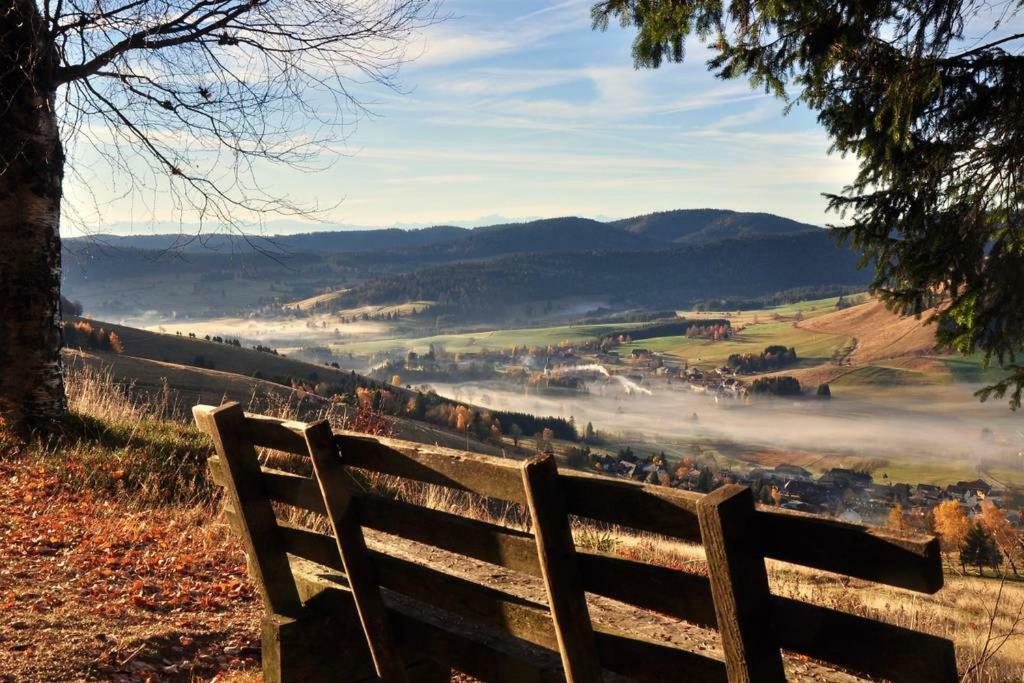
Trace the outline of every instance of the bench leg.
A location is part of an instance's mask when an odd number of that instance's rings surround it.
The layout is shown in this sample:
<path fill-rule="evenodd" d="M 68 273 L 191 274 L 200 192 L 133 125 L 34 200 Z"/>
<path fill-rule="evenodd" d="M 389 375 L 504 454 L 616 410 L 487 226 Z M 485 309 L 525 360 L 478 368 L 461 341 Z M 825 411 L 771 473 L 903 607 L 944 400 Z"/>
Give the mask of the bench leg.
<path fill-rule="evenodd" d="M 268 613 L 262 621 L 262 668 L 264 683 L 360 683 L 377 681 L 372 660 L 362 631 L 354 615 L 342 610 L 327 614 L 311 613 L 295 618 Z M 431 660 L 421 659 L 407 664 L 407 672 L 410 683 L 449 683 L 451 679 L 450 669 Z"/>
<path fill-rule="evenodd" d="M 374 667 L 357 620 L 341 613 L 302 615 L 296 618 L 273 614 L 265 615 L 262 625 L 262 665 L 265 683 L 354 683 L 374 677 Z"/>

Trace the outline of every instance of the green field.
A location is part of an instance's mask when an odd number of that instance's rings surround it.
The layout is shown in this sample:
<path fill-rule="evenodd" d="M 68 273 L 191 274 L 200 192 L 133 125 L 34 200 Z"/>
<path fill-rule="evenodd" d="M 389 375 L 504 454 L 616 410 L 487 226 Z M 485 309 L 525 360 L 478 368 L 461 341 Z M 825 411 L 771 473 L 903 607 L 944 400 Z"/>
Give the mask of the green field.
<path fill-rule="evenodd" d="M 795 327 L 789 322 L 749 324 L 735 339 L 719 342 L 675 336 L 640 340 L 626 344 L 617 349 L 627 355 L 633 348 L 645 348 L 655 352 L 662 353 L 700 367 L 715 367 L 723 365 L 731 354 L 760 353 L 765 347 L 776 344 L 795 348 L 799 359 L 798 367 L 816 366 L 829 361 L 841 349 L 852 341 L 848 337 L 810 331 Z"/>
<path fill-rule="evenodd" d="M 454 334 L 444 334 L 418 338 L 378 340 L 331 345 L 334 352 L 367 355 L 389 351 L 414 350 L 418 352 L 426 351 L 430 344 L 440 345 L 450 352 L 466 352 L 487 349 L 506 349 L 515 346 L 541 346 L 556 345 L 563 341 L 577 342 L 594 339 L 607 332 L 635 327 L 642 323 L 607 323 L 584 325 L 564 325 L 548 327 L 488 331 Z"/>
<path fill-rule="evenodd" d="M 940 360 L 947 366 L 957 382 L 970 383 L 993 383 L 1004 377 L 1006 372 L 999 367 L 997 360 L 993 359 L 992 363 L 988 368 L 984 367 L 984 354 L 976 353 L 968 356 L 955 356 L 945 357 Z"/>
<path fill-rule="evenodd" d="M 750 324 L 756 320 L 763 323 L 775 321 L 775 317 L 794 319 L 798 314 L 805 319 L 815 317 L 836 311 L 836 305 L 840 297 L 829 298 L 797 302 L 764 309 L 757 309 L 741 311 L 677 311 L 679 316 L 696 319 L 728 317 L 734 325 Z M 866 300 L 866 294 L 847 295 L 848 300 L 859 303 Z"/>

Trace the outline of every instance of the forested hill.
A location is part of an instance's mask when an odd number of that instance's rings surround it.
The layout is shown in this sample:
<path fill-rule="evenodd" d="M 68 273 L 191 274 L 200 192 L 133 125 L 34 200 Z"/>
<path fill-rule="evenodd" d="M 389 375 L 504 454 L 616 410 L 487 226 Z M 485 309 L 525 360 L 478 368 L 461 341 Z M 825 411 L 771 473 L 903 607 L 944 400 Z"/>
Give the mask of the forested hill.
<path fill-rule="evenodd" d="M 611 251 L 516 255 L 476 262 L 443 265 L 376 279 L 355 287 L 334 303 L 340 307 L 368 304 L 389 304 L 412 300 L 431 300 L 462 313 L 483 312 L 504 306 L 568 296 L 608 297 L 622 304 L 657 307 L 676 306 L 709 299 L 754 297 L 795 288 L 821 288 L 863 285 L 869 280 L 868 272 L 857 269 L 857 254 L 837 246 L 829 234 L 822 231 L 770 237 L 725 240 L 709 244 L 681 246 L 657 251 Z"/>
<path fill-rule="evenodd" d="M 815 226 L 767 213 L 740 212 L 716 209 L 696 209 L 659 212 L 618 221 L 608 224 L 630 233 L 661 242 L 684 244 L 699 244 L 731 238 L 788 234 L 820 230 Z"/>
<path fill-rule="evenodd" d="M 498 255 L 525 253 L 554 253 L 615 250 L 620 251 L 648 250 L 665 247 L 663 243 L 621 229 L 615 226 L 593 220 L 575 217 L 538 220 L 526 223 L 491 226 L 474 230 L 462 239 L 442 244 L 436 244 L 417 250 L 417 254 L 421 259 L 439 261 L 488 258 Z"/>
<path fill-rule="evenodd" d="M 264 251 L 243 250 L 221 238 L 172 249 L 174 236 L 144 236 L 95 240 L 65 239 L 63 281 L 66 296 L 80 300 L 90 312 L 118 316 L 148 311 L 171 312 L 188 316 L 236 315 L 257 306 L 304 299 L 328 291 L 351 290 L 347 297 L 332 297 L 331 308 L 353 305 L 402 303 L 413 300 L 439 301 L 461 315 L 476 315 L 473 308 L 485 302 L 507 305 L 581 295 L 639 306 L 681 306 L 687 302 L 728 297 L 760 297 L 795 288 L 863 284 L 867 278 L 854 269 L 855 256 L 834 244 L 825 230 L 775 216 L 715 210 L 690 210 L 655 214 L 609 223 L 574 216 L 468 229 L 445 226 L 415 231 L 391 230 L 313 233 L 283 237 L 276 243 L 258 243 Z"/>
<path fill-rule="evenodd" d="M 96 235 L 87 241 L 112 247 L 191 253 L 248 253 L 258 250 L 288 253 L 351 253 L 415 251 L 440 262 L 447 255 L 459 258 L 477 258 L 503 254 L 543 251 L 634 250 L 684 243 L 695 244 L 736 237 L 774 235 L 819 230 L 815 226 L 768 214 L 709 209 L 689 209 L 663 212 L 606 222 L 572 216 L 488 226 L 471 229 L 449 226 L 437 226 L 420 229 L 325 230 L 311 233 L 268 236 L 254 229 L 249 235 L 210 234 L 196 240 L 187 226 L 181 234 L 132 235 Z M 81 237 L 65 240 L 72 247 L 87 240 Z"/>

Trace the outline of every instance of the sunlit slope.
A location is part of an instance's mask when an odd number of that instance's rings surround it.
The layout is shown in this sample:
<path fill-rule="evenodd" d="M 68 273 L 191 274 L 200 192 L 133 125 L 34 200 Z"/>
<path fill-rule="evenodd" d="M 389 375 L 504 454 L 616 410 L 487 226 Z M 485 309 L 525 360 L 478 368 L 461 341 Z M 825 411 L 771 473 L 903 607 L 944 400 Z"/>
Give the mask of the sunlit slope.
<path fill-rule="evenodd" d="M 924 323 L 929 313 L 921 317 L 899 315 L 890 311 L 877 299 L 856 306 L 799 322 L 797 327 L 812 332 L 848 336 L 856 339 L 858 343 L 848 358 L 852 363 L 860 365 L 878 361 L 913 356 L 934 355 L 936 348 L 935 327 Z"/>
<path fill-rule="evenodd" d="M 723 366 L 731 354 L 761 353 L 767 346 L 778 345 L 796 348 L 799 360 L 798 367 L 816 366 L 830 361 L 850 343 L 850 338 L 844 335 L 806 330 L 791 322 L 770 322 L 747 325 L 733 340 L 715 342 L 699 338 L 688 338 L 680 335 L 641 340 L 624 345 L 617 350 L 627 354 L 638 347 L 669 355 L 690 365 L 710 368 Z"/>
<path fill-rule="evenodd" d="M 290 387 L 229 372 L 197 368 L 177 363 L 164 362 L 130 356 L 126 354 L 96 353 L 65 349 L 65 363 L 78 364 L 110 372 L 117 381 L 133 384 L 136 389 L 156 398 L 166 395 L 169 409 L 186 410 L 189 406 L 199 403 L 218 405 L 225 400 L 237 401 L 247 406 L 253 399 L 274 398 L 286 400 L 294 394 Z"/>
<path fill-rule="evenodd" d="M 294 391 L 291 387 L 234 373 L 193 367 L 184 364 L 156 361 L 122 354 L 85 352 L 67 348 L 64 352 L 65 363 L 90 367 L 111 374 L 116 381 L 130 384 L 140 393 L 150 396 L 152 401 L 166 401 L 166 408 L 170 413 L 186 414 L 192 405 L 201 403 L 218 405 L 225 401 L 236 401 L 247 407 L 265 410 L 264 406 L 280 407 L 295 413 L 315 417 L 328 404 L 323 399 Z M 417 442 L 496 455 L 502 454 L 500 447 L 458 434 L 431 424 L 404 418 L 387 418 L 393 427 L 395 437 Z M 351 409 L 341 408 L 342 413 Z"/>
<path fill-rule="evenodd" d="M 577 342 L 594 339 L 614 330 L 626 330 L 642 323 L 600 323 L 602 324 L 562 325 L 546 327 L 487 331 L 453 334 L 445 334 L 416 338 L 379 340 L 332 345 L 336 350 L 344 353 L 369 354 L 391 351 L 426 351 L 430 344 L 439 345 L 452 352 L 479 351 L 483 349 L 508 349 L 514 346 L 541 346 L 556 345 L 563 341 Z"/>
<path fill-rule="evenodd" d="M 266 379 L 282 378 L 311 379 L 311 373 L 315 373 L 318 380 L 325 381 L 340 380 L 349 373 L 332 368 L 255 350 L 183 335 L 159 333 L 101 321 L 91 320 L 92 326 L 116 332 L 123 343 L 126 355 L 152 360 L 193 366 L 200 365 L 211 369 L 251 376 L 258 372 Z"/>

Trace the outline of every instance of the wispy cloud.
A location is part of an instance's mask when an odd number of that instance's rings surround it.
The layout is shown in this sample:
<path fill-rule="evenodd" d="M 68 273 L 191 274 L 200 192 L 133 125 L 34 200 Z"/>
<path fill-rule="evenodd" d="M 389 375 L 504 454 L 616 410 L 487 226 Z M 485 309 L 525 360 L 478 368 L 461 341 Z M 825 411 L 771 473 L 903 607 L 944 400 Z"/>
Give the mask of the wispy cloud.
<path fill-rule="evenodd" d="M 632 30 L 591 31 L 589 13 L 592 0 L 490 2 L 447 0 L 448 20 L 429 27 L 407 53 L 416 59 L 402 71 L 407 91 L 395 92 L 359 85 L 359 94 L 379 116 L 364 118 L 351 137 L 329 148 L 321 160 L 331 170 L 317 174 L 267 168 L 264 184 L 297 201 L 332 205 L 343 199 L 337 220 L 360 225 L 423 224 L 499 214 L 511 218 L 566 214 L 623 216 L 694 205 L 770 211 L 815 223 L 825 223 L 823 192 L 838 190 L 853 177 L 856 161 L 827 156 L 827 137 L 806 109 L 782 116 L 783 103 L 738 81 L 720 81 L 706 71 L 707 48 L 692 43 L 685 63 L 654 70 L 633 70 L 630 55 Z M 160 195 L 122 200 L 113 182 L 110 188 L 93 187 L 108 221 L 139 219 L 140 208 L 162 220 L 173 219 L 174 207 Z M 326 96 L 320 104 L 326 109 L 337 105 Z"/>

